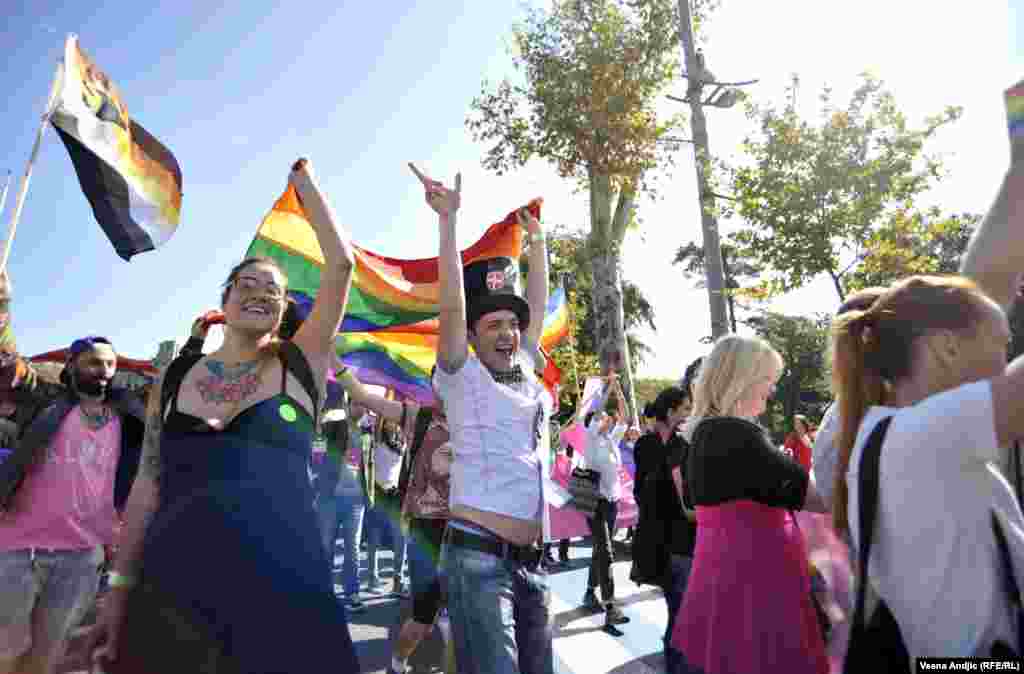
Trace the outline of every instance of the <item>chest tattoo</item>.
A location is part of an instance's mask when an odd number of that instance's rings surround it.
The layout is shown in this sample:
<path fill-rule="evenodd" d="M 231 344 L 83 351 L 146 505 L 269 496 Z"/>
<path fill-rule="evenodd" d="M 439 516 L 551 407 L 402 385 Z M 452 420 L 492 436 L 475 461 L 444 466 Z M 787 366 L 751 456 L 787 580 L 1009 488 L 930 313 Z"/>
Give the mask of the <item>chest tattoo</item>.
<path fill-rule="evenodd" d="M 258 371 L 258 361 L 249 362 L 230 367 L 221 361 L 209 360 L 206 363 L 208 374 L 197 381 L 196 386 L 204 402 L 218 404 L 240 402 L 253 395 L 260 388 L 261 380 Z"/>

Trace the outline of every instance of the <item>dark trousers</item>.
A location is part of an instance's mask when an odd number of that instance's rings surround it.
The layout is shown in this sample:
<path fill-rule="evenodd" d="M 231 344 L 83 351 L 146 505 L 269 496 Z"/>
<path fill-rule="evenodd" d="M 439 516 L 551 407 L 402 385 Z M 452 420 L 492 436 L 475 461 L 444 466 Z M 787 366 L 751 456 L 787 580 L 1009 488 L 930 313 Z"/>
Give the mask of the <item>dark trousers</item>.
<path fill-rule="evenodd" d="M 593 592 L 599 585 L 602 593 L 602 600 L 607 603 L 614 599 L 614 580 L 611 570 L 614 553 L 612 543 L 612 535 L 615 530 L 615 525 L 617 517 L 618 503 L 601 498 L 598 502 L 594 518 L 587 519 L 592 535 L 593 552 L 588 577 L 588 590 Z"/>
<path fill-rule="evenodd" d="M 671 640 L 676 619 L 685 594 L 686 586 L 692 565 L 693 557 L 672 554 L 670 562 L 671 566 L 667 585 L 663 587 L 668 610 L 668 620 L 666 629 L 663 639 L 665 646 L 665 651 L 667 670 L 668 674 L 675 674 L 680 671 L 686 671 L 680 669 L 680 657 L 678 652 L 671 647 Z"/>

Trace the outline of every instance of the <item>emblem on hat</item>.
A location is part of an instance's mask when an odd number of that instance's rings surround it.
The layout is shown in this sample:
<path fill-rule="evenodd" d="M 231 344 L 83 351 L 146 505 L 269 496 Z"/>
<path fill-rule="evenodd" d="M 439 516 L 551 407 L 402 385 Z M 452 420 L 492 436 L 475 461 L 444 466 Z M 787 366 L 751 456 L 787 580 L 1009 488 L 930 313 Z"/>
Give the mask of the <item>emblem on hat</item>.
<path fill-rule="evenodd" d="M 502 289 L 506 284 L 505 272 L 502 268 L 497 270 L 488 271 L 486 277 L 486 285 L 489 290 L 493 292 Z"/>

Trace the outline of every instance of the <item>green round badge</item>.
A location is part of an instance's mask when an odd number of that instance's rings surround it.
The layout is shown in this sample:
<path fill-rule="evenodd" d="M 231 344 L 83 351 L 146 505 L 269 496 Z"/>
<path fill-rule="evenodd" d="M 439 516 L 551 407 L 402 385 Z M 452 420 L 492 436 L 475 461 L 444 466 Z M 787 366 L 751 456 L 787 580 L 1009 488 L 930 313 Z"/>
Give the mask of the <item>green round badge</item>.
<path fill-rule="evenodd" d="M 295 408 L 291 404 L 285 403 L 280 406 L 279 411 L 281 418 L 290 423 L 296 422 L 298 416 Z"/>

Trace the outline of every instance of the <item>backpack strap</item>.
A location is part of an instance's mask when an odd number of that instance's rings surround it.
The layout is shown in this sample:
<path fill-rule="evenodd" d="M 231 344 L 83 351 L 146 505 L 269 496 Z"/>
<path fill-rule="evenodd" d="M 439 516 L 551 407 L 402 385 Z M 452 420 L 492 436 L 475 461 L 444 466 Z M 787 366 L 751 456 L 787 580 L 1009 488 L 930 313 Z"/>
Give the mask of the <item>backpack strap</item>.
<path fill-rule="evenodd" d="M 161 397 L 160 404 L 161 417 L 167 417 L 168 405 L 172 399 L 176 399 L 179 389 L 186 374 L 194 366 L 203 358 L 203 354 L 191 352 L 181 354 L 168 365 L 162 377 L 161 384 Z"/>
<path fill-rule="evenodd" d="M 405 494 L 412 476 L 412 470 L 416 455 L 421 448 L 426 434 L 434 415 L 432 410 L 426 407 L 420 407 L 415 420 L 413 437 L 407 451 L 403 454 L 398 486 L 400 494 Z"/>
<path fill-rule="evenodd" d="M 892 421 L 892 417 L 886 417 L 875 427 L 863 449 L 860 461 L 858 483 L 859 545 L 859 563 L 857 592 L 854 615 L 851 630 L 850 642 L 853 643 L 854 635 L 862 633 L 866 626 L 865 608 L 870 550 L 872 544 L 878 505 L 880 454 L 886 433 Z"/>
<path fill-rule="evenodd" d="M 279 356 L 286 371 L 294 375 L 312 401 L 314 408 L 313 412 L 314 428 L 318 434 L 320 428 L 321 400 L 320 390 L 308 361 L 300 348 L 290 341 L 283 341 L 280 346 Z"/>

